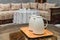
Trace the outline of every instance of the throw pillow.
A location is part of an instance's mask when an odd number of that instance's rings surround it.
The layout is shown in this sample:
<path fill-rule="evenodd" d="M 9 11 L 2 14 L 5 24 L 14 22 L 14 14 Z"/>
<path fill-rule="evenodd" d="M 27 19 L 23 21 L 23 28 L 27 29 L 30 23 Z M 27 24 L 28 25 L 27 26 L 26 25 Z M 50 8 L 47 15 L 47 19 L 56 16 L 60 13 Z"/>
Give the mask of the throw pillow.
<path fill-rule="evenodd" d="M 30 3 L 30 8 L 35 9 L 37 9 L 38 3 Z"/>
<path fill-rule="evenodd" d="M 22 3 L 22 8 L 26 8 L 26 9 L 30 8 L 30 7 L 29 3 Z"/>
<path fill-rule="evenodd" d="M 21 3 L 11 3 L 11 10 L 16 10 L 21 9 Z"/>
<path fill-rule="evenodd" d="M 10 4 L 0 4 L 0 11 L 5 11 L 10 10 Z"/>

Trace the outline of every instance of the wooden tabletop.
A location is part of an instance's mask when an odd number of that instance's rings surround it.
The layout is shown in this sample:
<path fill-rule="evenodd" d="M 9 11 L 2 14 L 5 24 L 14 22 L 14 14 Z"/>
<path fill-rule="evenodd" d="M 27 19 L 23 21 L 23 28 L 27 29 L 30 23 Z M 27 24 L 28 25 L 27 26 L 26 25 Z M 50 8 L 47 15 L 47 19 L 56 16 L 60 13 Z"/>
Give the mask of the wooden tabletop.
<path fill-rule="evenodd" d="M 30 31 L 28 26 L 24 27 L 21 27 L 20 30 L 29 38 L 36 38 L 43 37 L 52 36 L 54 34 L 52 32 L 46 29 L 44 30 L 44 34 L 35 34 L 31 31 Z"/>

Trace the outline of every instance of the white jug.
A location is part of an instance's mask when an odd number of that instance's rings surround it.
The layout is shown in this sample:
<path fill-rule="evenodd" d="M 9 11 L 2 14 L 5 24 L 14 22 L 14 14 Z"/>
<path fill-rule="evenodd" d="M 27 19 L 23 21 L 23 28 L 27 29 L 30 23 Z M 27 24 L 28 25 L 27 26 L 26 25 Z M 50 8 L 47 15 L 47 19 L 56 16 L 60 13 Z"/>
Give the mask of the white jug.
<path fill-rule="evenodd" d="M 45 27 L 44 25 L 44 22 L 42 17 L 40 16 L 34 16 L 34 17 L 30 19 L 30 23 L 29 24 L 31 25 L 29 25 L 31 28 L 33 32 L 33 33 L 38 34 L 43 34 L 44 33 L 44 29 L 47 27 L 47 23 Z M 33 19 L 33 20 L 32 21 L 32 19 Z"/>
<path fill-rule="evenodd" d="M 32 32 L 34 24 L 34 17 L 35 19 L 36 15 L 31 15 L 29 22 L 29 30 L 31 30 Z"/>

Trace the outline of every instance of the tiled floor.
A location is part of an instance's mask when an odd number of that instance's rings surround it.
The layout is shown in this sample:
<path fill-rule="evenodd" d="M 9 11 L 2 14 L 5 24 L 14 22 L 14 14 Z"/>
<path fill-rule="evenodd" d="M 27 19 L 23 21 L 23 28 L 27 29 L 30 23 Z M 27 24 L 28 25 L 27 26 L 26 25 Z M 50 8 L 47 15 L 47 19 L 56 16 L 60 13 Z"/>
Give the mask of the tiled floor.
<path fill-rule="evenodd" d="M 11 25 L 9 26 L 10 25 L 3 27 L 5 28 L 0 29 L 0 40 L 10 40 L 9 37 L 9 35 L 10 33 L 20 31 L 20 27 L 22 26 L 18 25 Z M 46 28 L 48 29 L 54 33 L 54 35 L 58 37 L 58 40 L 60 40 L 60 34 L 53 29 L 55 28 L 50 27 Z"/>

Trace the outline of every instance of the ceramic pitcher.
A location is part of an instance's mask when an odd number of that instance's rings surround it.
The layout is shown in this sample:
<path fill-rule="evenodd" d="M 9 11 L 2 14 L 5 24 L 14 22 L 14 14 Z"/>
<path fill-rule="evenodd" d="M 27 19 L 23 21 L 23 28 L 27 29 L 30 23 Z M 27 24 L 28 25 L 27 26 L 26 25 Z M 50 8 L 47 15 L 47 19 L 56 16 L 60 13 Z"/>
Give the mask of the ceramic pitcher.
<path fill-rule="evenodd" d="M 33 33 L 38 34 L 43 34 L 44 33 L 44 29 L 47 27 L 47 23 L 45 27 L 44 25 L 44 22 L 42 17 L 40 16 L 35 16 L 30 19 L 30 23 L 29 24 L 31 25 L 28 25 L 32 28 L 29 29 L 32 29 Z"/>
<path fill-rule="evenodd" d="M 34 17 L 35 19 L 36 15 L 32 15 L 30 16 L 29 25 L 29 30 L 33 31 L 34 21 Z"/>

